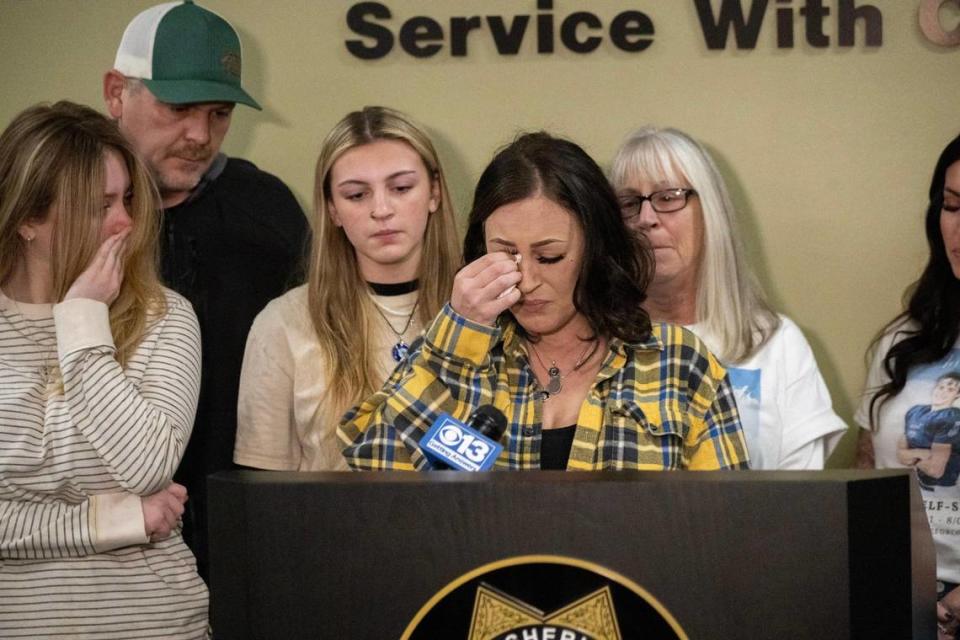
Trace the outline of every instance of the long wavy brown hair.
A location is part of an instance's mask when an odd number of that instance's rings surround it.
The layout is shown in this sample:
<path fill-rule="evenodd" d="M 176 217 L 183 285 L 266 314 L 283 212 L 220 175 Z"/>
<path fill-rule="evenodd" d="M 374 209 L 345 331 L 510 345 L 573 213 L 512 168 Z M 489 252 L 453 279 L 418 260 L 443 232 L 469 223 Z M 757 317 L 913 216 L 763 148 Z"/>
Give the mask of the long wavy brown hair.
<path fill-rule="evenodd" d="M 573 297 L 574 305 L 586 318 L 595 334 L 606 338 L 615 337 L 626 342 L 639 342 L 649 338 L 652 322 L 642 307 L 646 289 L 654 273 L 654 256 L 644 237 L 629 232 L 622 219 L 617 198 L 602 171 L 593 159 L 576 144 L 541 131 L 520 135 L 510 144 L 498 151 L 481 175 L 476 187 L 464 242 L 464 262 L 469 263 L 486 254 L 484 223 L 497 209 L 540 193 L 568 211 L 580 226 L 584 237 L 583 259 Z M 518 332 L 525 337 L 536 339 L 526 333 L 522 326 L 517 324 Z M 509 310 L 501 317 L 514 318 Z"/>

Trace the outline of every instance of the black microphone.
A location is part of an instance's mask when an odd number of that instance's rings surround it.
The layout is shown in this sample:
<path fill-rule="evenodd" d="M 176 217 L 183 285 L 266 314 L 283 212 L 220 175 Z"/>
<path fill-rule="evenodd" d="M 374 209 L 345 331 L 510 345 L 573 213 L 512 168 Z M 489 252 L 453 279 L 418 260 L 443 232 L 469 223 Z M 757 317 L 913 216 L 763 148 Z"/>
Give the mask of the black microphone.
<path fill-rule="evenodd" d="M 430 469 L 437 470 L 485 471 L 491 469 L 503 448 L 499 441 L 507 427 L 507 420 L 504 414 L 493 405 L 484 405 L 477 408 L 468 419 L 465 424 L 444 413 L 440 415 L 420 441 L 420 448 L 430 463 Z"/>
<path fill-rule="evenodd" d="M 467 424 L 478 430 L 481 434 L 494 441 L 499 442 L 505 432 L 507 425 L 507 417 L 498 409 L 492 405 L 482 405 L 475 410 L 468 420 Z"/>

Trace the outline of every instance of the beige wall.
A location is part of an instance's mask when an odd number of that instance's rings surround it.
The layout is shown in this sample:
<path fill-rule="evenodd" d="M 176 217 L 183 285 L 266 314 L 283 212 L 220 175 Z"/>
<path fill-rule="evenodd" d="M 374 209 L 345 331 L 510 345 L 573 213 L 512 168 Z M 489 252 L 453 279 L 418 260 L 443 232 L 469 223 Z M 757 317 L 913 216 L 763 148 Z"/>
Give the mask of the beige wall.
<path fill-rule="evenodd" d="M 943 49 L 927 42 L 918 28 L 918 0 L 872 0 L 883 16 L 883 47 L 865 48 L 861 29 L 855 48 L 836 47 L 834 14 L 824 24 L 832 46 L 818 50 L 804 43 L 802 16 L 796 16 L 796 48 L 777 50 L 773 0 L 754 51 L 707 51 L 692 0 L 554 0 L 556 23 L 574 11 L 590 10 L 606 24 L 619 12 L 631 8 L 648 13 L 657 29 L 653 45 L 643 53 L 628 55 L 606 41 L 592 54 L 576 55 L 559 46 L 552 56 L 537 55 L 532 30 L 518 56 L 497 56 L 487 29 L 470 34 L 468 58 L 451 58 L 448 44 L 432 59 L 416 60 L 398 48 L 380 61 L 361 61 L 348 54 L 342 42 L 352 36 L 344 19 L 351 2 L 311 0 L 207 0 L 206 5 L 228 17 L 239 28 L 244 44 L 245 84 L 266 108 L 262 113 L 239 107 L 225 150 L 246 157 L 286 180 L 305 204 L 309 205 L 317 146 L 322 136 L 346 112 L 366 104 L 384 104 L 404 110 L 425 124 L 437 142 L 461 213 L 468 207 L 473 183 L 494 150 L 521 130 L 543 128 L 572 137 L 605 166 L 622 136 L 643 123 L 677 126 L 701 138 L 715 154 L 731 185 L 755 268 L 779 310 L 793 317 L 810 338 L 840 414 L 849 421 L 864 378 L 863 353 L 873 333 L 899 310 L 902 289 L 917 276 L 925 258 L 922 217 L 930 172 L 941 149 L 960 129 L 960 49 Z M 127 21 L 152 2 L 140 0 L 0 0 L 0 122 L 5 123 L 18 111 L 36 101 L 67 98 L 102 107 L 100 84 Z M 536 0 L 464 0 L 440 2 L 382 0 L 393 12 L 392 31 L 412 15 L 427 14 L 448 27 L 450 16 L 538 14 Z M 960 21 L 960 11 L 952 4 L 940 12 L 948 29 Z M 825 0 L 835 15 L 838 0 Z"/>

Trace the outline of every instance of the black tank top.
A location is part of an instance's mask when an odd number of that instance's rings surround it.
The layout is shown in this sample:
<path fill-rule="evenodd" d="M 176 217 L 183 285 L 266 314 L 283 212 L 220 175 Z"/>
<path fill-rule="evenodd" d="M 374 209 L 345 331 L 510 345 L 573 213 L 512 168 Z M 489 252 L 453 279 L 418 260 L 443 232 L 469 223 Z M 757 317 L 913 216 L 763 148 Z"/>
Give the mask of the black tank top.
<path fill-rule="evenodd" d="M 565 427 L 543 430 L 541 444 L 541 470 L 564 470 L 567 466 L 576 428 L 576 424 Z"/>

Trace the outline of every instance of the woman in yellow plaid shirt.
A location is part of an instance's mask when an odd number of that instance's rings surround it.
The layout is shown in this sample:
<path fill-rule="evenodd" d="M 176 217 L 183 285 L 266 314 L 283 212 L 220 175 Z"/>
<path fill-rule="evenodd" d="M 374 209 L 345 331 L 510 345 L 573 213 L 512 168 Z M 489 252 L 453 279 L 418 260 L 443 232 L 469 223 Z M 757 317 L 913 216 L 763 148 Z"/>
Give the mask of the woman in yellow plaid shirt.
<path fill-rule="evenodd" d="M 442 412 L 464 421 L 480 406 L 492 404 L 506 415 L 508 424 L 497 469 L 722 469 L 747 467 L 747 455 L 736 405 L 723 368 L 697 337 L 680 326 L 652 323 L 640 305 L 654 269 L 653 256 L 643 237 L 631 234 L 623 224 L 617 200 L 600 168 L 579 146 L 543 133 L 524 134 L 497 154 L 478 181 L 465 240 L 464 267 L 456 277 L 451 298 L 382 389 L 345 415 L 338 431 L 350 467 L 367 470 L 432 468 L 418 442 Z"/>

